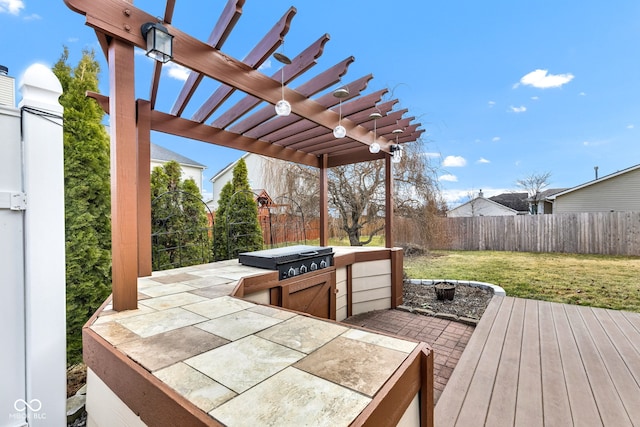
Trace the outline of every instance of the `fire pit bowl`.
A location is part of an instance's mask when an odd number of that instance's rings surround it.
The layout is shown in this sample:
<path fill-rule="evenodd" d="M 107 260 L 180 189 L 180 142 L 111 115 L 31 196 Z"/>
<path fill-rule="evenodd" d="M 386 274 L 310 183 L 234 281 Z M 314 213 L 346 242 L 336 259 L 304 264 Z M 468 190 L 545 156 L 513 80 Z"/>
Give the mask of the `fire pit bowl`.
<path fill-rule="evenodd" d="M 438 300 L 453 300 L 455 292 L 455 284 L 448 282 L 438 282 L 434 284 L 436 296 Z"/>

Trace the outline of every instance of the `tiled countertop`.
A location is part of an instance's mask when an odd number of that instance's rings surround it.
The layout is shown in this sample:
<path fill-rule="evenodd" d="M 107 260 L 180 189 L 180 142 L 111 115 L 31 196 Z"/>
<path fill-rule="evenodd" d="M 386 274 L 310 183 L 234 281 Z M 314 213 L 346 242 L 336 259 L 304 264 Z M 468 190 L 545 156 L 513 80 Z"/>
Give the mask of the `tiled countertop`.
<path fill-rule="evenodd" d="M 233 260 L 154 273 L 153 277 L 139 278 L 139 306 L 137 310 L 114 312 L 107 305 L 90 328 L 116 348 L 215 419 L 227 425 L 304 425 L 311 420 L 318 425 L 348 425 L 369 403 L 383 385 L 416 347 L 417 343 L 377 334 L 269 306 L 261 305 L 229 296 L 240 278 L 257 274 L 264 274 L 265 270 L 244 266 Z"/>

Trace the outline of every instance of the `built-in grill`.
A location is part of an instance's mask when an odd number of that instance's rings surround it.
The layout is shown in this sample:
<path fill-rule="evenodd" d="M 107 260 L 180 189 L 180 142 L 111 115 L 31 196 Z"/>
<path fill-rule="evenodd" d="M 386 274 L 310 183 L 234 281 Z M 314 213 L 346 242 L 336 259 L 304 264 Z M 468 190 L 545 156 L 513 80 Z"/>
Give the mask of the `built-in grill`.
<path fill-rule="evenodd" d="M 285 279 L 332 266 L 334 253 L 331 247 L 314 246 L 304 245 L 297 245 L 293 246 L 250 252 L 239 253 L 239 262 L 245 265 L 278 271 L 280 280 Z"/>

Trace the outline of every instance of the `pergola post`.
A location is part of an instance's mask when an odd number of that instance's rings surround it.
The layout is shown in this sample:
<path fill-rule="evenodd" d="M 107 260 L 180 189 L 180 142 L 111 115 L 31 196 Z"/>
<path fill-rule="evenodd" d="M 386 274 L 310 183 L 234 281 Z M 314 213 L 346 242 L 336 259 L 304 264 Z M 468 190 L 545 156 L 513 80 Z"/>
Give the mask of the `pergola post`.
<path fill-rule="evenodd" d="M 142 100 L 137 100 L 137 147 L 138 153 L 137 157 L 138 169 L 138 271 L 139 277 L 150 276 L 152 273 L 151 206 L 150 171 L 150 125 L 151 105 L 150 101 Z"/>
<path fill-rule="evenodd" d="M 113 309 L 117 311 L 137 309 L 138 247 L 138 155 L 135 120 L 136 112 L 134 89 L 134 48 L 131 44 L 113 37 L 108 45 L 108 57 L 110 92 L 109 102 L 111 147 L 111 202 L 112 224 L 112 277 Z"/>
<path fill-rule="evenodd" d="M 385 156 L 385 245 L 388 249 L 394 247 L 394 238 L 393 231 L 394 220 L 393 209 L 394 205 L 393 190 L 394 192 L 393 183 L 393 164 L 391 161 L 391 156 Z"/>
<path fill-rule="evenodd" d="M 320 202 L 319 200 L 320 208 L 320 235 L 319 233 L 320 241 L 320 246 L 328 246 L 328 166 L 328 157 L 325 153 L 321 158 L 320 171 Z"/>

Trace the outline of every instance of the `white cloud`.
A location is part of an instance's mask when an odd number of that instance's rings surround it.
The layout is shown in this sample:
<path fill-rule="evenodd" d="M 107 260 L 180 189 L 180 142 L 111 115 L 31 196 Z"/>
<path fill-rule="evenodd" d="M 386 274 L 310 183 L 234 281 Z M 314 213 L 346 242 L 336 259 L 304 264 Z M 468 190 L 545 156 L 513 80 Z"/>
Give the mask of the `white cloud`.
<path fill-rule="evenodd" d="M 595 141 L 583 141 L 583 145 L 585 146 L 594 147 L 599 146 L 606 145 L 611 143 L 611 140 L 597 140 Z"/>
<path fill-rule="evenodd" d="M 25 17 L 24 18 L 25 21 L 35 21 L 40 20 L 43 18 L 39 15 L 34 13 L 34 14 L 29 15 Z"/>
<path fill-rule="evenodd" d="M 446 167 L 462 167 L 466 166 L 466 159 L 465 159 L 461 156 L 446 156 L 443 162 L 443 166 Z"/>
<path fill-rule="evenodd" d="M 272 67 L 272 64 L 270 59 L 267 59 L 266 61 L 261 64 L 258 68 L 259 71 L 261 71 L 269 69 Z"/>
<path fill-rule="evenodd" d="M 580 91 L 579 96 L 586 96 L 586 93 L 585 92 L 581 92 Z"/>
<path fill-rule="evenodd" d="M 496 136 L 492 138 L 492 142 L 497 142 L 501 140 L 501 138 L 497 136 Z"/>
<path fill-rule="evenodd" d="M 524 106 L 517 107 L 511 106 L 509 107 L 509 111 L 510 111 L 514 113 L 521 113 L 527 111 L 527 108 Z"/>
<path fill-rule="evenodd" d="M 483 164 L 487 164 L 491 162 L 490 161 L 482 157 L 475 163 Z"/>
<path fill-rule="evenodd" d="M 0 13 L 8 13 L 14 15 L 18 15 L 21 9 L 24 9 L 25 5 L 24 6 L 24 1 L 20 0 L 0 0 Z"/>
<path fill-rule="evenodd" d="M 488 101 L 488 104 L 491 109 L 494 105 L 495 107 L 496 102 L 494 101 Z"/>
<path fill-rule="evenodd" d="M 190 73 L 189 69 L 173 62 L 169 62 L 163 66 L 166 68 L 169 76 L 174 79 L 182 81 L 186 81 Z"/>
<path fill-rule="evenodd" d="M 574 75 L 570 73 L 560 74 L 549 74 L 547 70 L 537 69 L 529 73 L 522 77 L 519 82 L 514 85 L 514 88 L 518 88 L 519 84 L 544 89 L 549 88 L 560 87 L 570 82 L 574 77 Z"/>
<path fill-rule="evenodd" d="M 539 97 L 537 96 L 532 96 L 531 99 L 534 100 L 539 100 Z"/>
<path fill-rule="evenodd" d="M 634 129 L 635 125 L 634 124 L 630 124 L 625 127 L 628 129 Z"/>
<path fill-rule="evenodd" d="M 458 180 L 456 176 L 451 174 L 446 174 L 441 176 L 437 179 L 440 181 L 453 182 L 457 182 Z"/>

